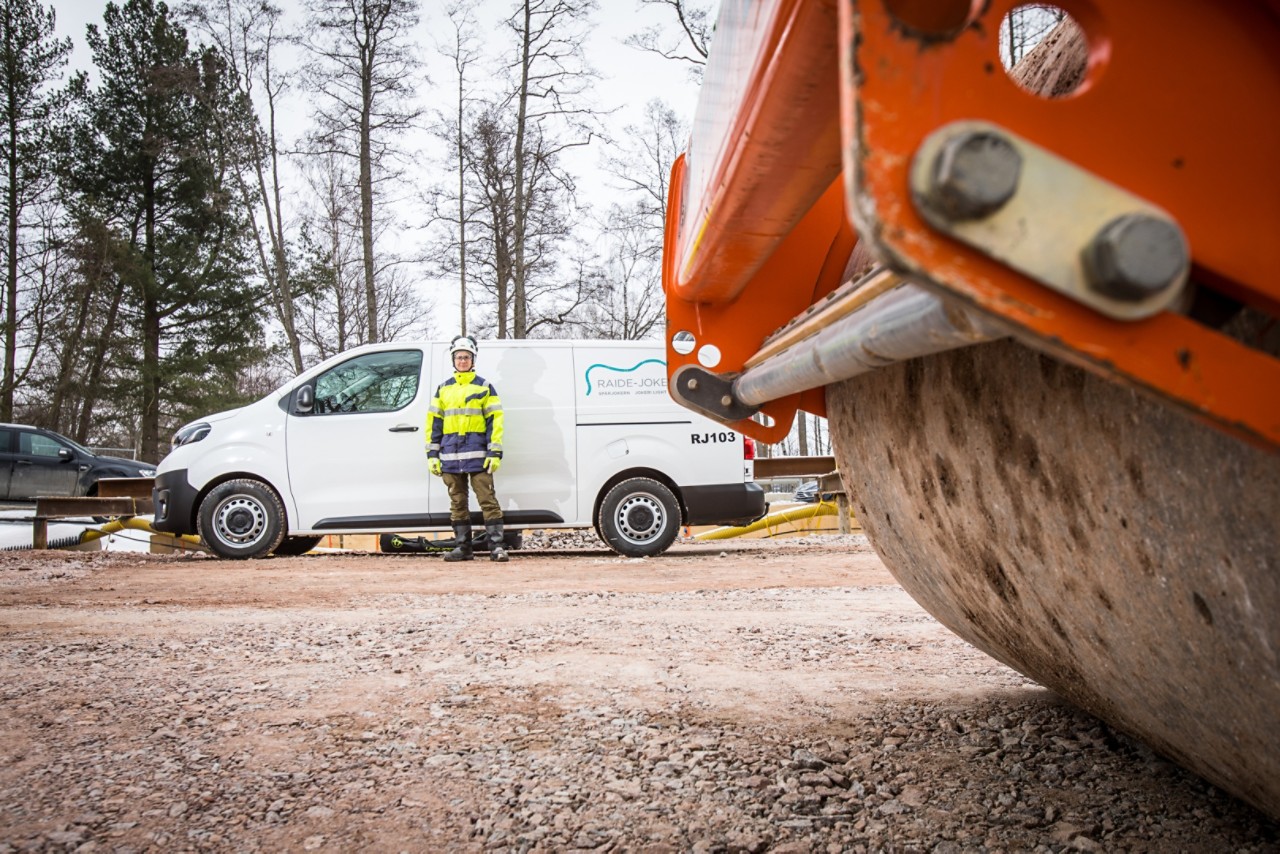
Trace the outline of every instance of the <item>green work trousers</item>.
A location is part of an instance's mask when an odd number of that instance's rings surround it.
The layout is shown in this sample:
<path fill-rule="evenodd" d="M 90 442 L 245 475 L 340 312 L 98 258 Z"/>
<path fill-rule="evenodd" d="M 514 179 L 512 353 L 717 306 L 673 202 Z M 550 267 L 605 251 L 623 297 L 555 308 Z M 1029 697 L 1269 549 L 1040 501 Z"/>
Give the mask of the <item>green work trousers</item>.
<path fill-rule="evenodd" d="M 503 515 L 495 493 L 493 474 L 484 471 L 475 473 L 443 473 L 442 477 L 450 495 L 451 503 L 451 521 L 457 523 L 470 522 L 470 513 L 468 503 L 468 478 L 475 493 L 486 523 L 502 523 Z"/>

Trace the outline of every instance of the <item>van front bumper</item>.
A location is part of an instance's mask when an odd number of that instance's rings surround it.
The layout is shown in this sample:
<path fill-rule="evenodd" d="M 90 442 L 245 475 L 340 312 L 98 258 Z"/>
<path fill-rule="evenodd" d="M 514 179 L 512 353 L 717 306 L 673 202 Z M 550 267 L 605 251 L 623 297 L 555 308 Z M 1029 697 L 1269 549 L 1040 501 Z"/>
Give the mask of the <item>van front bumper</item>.
<path fill-rule="evenodd" d="M 753 482 L 681 487 L 687 516 L 686 525 L 702 525 L 713 524 L 731 526 L 745 525 L 764 516 L 767 508 L 764 489 L 758 484 Z"/>
<path fill-rule="evenodd" d="M 196 534 L 197 530 L 194 513 L 194 509 L 198 493 L 189 483 L 186 469 L 175 469 L 156 476 L 153 490 L 154 514 L 153 526 L 156 530 L 177 535 Z"/>

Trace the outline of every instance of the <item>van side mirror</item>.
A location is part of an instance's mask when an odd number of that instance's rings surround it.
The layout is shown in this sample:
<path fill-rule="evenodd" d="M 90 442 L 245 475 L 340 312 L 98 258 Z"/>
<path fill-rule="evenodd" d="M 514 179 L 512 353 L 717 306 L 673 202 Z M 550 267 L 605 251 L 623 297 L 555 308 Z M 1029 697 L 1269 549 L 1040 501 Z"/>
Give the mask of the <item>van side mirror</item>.
<path fill-rule="evenodd" d="M 314 405 L 314 388 L 310 385 L 304 385 L 297 390 L 295 396 L 295 411 L 300 412 L 310 412 Z"/>

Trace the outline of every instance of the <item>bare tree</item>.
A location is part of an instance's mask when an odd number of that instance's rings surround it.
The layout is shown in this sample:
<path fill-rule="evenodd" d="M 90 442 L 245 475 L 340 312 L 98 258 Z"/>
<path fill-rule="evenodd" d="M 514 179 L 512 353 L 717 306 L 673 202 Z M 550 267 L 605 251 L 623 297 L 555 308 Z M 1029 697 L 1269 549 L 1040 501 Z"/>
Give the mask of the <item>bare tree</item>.
<path fill-rule="evenodd" d="M 468 72 L 481 56 L 474 17 L 474 2 L 458 1 L 445 10 L 452 27 L 452 38 L 438 50 L 451 61 L 456 81 L 456 96 L 451 117 L 438 123 L 439 132 L 453 153 L 452 169 L 456 178 L 456 192 L 437 189 L 432 193 L 433 219 L 447 222 L 456 229 L 456 241 L 450 239 L 450 258 L 455 260 L 440 266 L 451 273 L 455 265 L 459 281 L 460 332 L 466 335 L 468 327 L 468 230 L 473 214 L 467 203 L 467 144 L 466 135 L 468 107 L 473 100 L 468 91 Z"/>
<path fill-rule="evenodd" d="M 467 140 L 467 166 L 471 181 L 469 207 L 475 211 L 475 237 L 468 241 L 470 264 L 476 274 L 473 280 L 481 286 L 484 307 L 492 306 L 493 320 L 481 324 L 499 337 L 528 337 L 533 333 L 550 334 L 551 328 L 573 323 L 575 312 L 588 297 L 592 279 L 561 270 L 559 247 L 569 236 L 569 191 L 559 176 L 555 151 L 547 149 L 539 125 L 533 125 L 526 139 L 522 231 L 517 233 L 517 162 L 514 124 L 501 104 L 492 104 L 478 115 Z M 523 298 L 524 311 L 516 304 Z"/>
<path fill-rule="evenodd" d="M 1001 56 L 1006 68 L 1013 68 L 1037 45 L 1065 19 L 1067 13 L 1059 7 L 1048 4 L 1028 4 L 1017 7 L 1006 15 L 1000 33 Z"/>
<path fill-rule="evenodd" d="M 538 324 L 563 322 L 562 305 L 535 322 L 528 313 L 536 291 L 528 276 L 544 259 L 527 257 L 540 251 L 529 238 L 535 212 L 552 197 L 538 189 L 539 182 L 558 181 L 571 196 L 574 188 L 567 174 L 555 170 L 558 155 L 568 148 L 588 145 L 594 137 L 595 110 L 586 103 L 589 86 L 599 77 L 586 61 L 581 47 L 589 26 L 589 17 L 596 8 L 595 0 L 521 0 L 506 23 L 515 40 L 514 56 L 507 68 L 512 77 L 510 100 L 516 108 L 512 142 L 512 257 L 511 337 L 524 338 Z"/>
<path fill-rule="evenodd" d="M 643 123 L 625 126 L 621 143 L 613 146 L 605 158 L 604 168 L 618 180 L 617 188 L 629 196 L 634 215 L 647 234 L 650 248 L 655 257 L 661 256 L 671 169 L 676 158 L 682 151 L 688 135 L 688 127 L 667 104 L 658 98 L 646 103 Z"/>
<path fill-rule="evenodd" d="M 302 212 L 300 233 L 301 261 L 296 277 L 298 334 L 304 346 L 303 365 L 313 364 L 352 347 L 372 342 L 365 321 L 367 292 L 363 285 L 358 207 L 352 203 L 355 181 L 350 160 L 334 152 L 314 152 L 304 160 L 304 177 L 309 190 L 308 203 Z M 430 310 L 422 306 L 403 271 L 403 261 L 386 252 L 375 271 L 380 309 L 375 341 L 390 341 L 412 330 L 425 330 Z M 386 224 L 380 220 L 375 222 L 375 238 L 379 238 Z"/>
<path fill-rule="evenodd" d="M 578 325 L 587 335 L 622 340 L 636 340 L 648 337 L 661 329 L 665 313 L 665 306 L 661 290 L 660 253 L 654 254 L 650 233 L 642 216 L 637 216 L 634 208 L 614 204 L 601 232 L 601 240 L 605 246 L 603 258 L 595 261 L 589 271 L 582 274 L 594 279 L 589 290 L 591 298 L 582 308 Z"/>
<path fill-rule="evenodd" d="M 703 69 L 706 63 L 713 26 L 709 5 L 690 2 L 686 0 L 638 0 L 640 7 L 661 7 L 674 16 L 677 26 L 675 33 L 671 32 L 670 25 L 656 24 L 626 38 L 624 43 L 643 51 L 688 64 L 690 76 L 695 80 L 701 81 Z"/>
<path fill-rule="evenodd" d="M 623 142 L 611 148 L 604 161 L 604 168 L 618 180 L 616 186 L 625 196 L 625 201 L 612 205 L 602 226 L 600 240 L 605 249 L 597 261 L 599 280 L 596 297 L 582 312 L 580 326 L 590 334 L 629 339 L 646 337 L 661 327 L 664 309 L 661 287 L 661 260 L 670 169 L 686 136 L 685 126 L 671 109 L 658 99 L 647 103 L 642 125 L 627 125 L 621 137 Z"/>
<path fill-rule="evenodd" d="M 305 161 L 304 176 L 310 190 L 308 208 L 303 211 L 301 238 L 303 264 L 299 271 L 299 334 L 314 354 L 317 362 L 365 341 L 363 289 L 361 285 L 358 213 L 350 201 L 354 184 L 346 159 L 332 151 L 313 154 Z"/>
<path fill-rule="evenodd" d="M 308 21 L 305 44 L 313 59 L 308 68 L 308 79 L 317 93 L 318 145 L 356 160 L 358 170 L 359 212 L 367 340 L 380 341 L 379 296 L 375 278 L 379 264 L 375 254 L 375 225 L 374 202 L 377 186 L 397 176 L 391 162 L 394 137 L 412 127 L 422 112 L 414 103 L 419 84 L 412 31 L 418 20 L 417 0 L 307 0 Z"/>
<path fill-rule="evenodd" d="M 291 88 L 292 75 L 281 71 L 275 64 L 275 52 L 286 39 L 280 34 L 282 10 L 267 0 L 205 0 L 184 4 L 183 15 L 209 38 L 227 64 L 237 95 L 247 103 L 246 112 L 256 119 L 240 128 L 249 157 L 233 164 L 241 201 L 252 221 L 260 270 L 272 295 L 272 305 L 284 333 L 295 373 L 303 369 L 302 341 L 295 323 L 295 295 L 291 275 L 283 212 L 281 147 L 277 123 L 279 107 Z"/>

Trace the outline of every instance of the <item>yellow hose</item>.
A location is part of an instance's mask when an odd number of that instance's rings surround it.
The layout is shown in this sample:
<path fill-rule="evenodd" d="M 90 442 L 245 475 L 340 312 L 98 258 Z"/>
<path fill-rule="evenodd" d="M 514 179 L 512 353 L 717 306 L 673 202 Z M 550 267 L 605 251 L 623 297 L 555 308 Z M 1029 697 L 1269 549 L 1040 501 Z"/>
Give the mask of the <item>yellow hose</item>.
<path fill-rule="evenodd" d="M 737 527 L 720 527 L 696 534 L 694 538 L 701 540 L 714 540 L 732 538 L 768 529 L 772 535 L 779 533 L 776 529 L 779 525 L 792 523 L 804 519 L 827 515 L 835 515 L 838 511 L 835 502 L 821 501 L 816 503 L 799 506 L 773 512 L 745 526 Z"/>
<path fill-rule="evenodd" d="M 80 542 L 85 543 L 127 529 L 139 530 L 154 534 L 159 532 L 154 529 L 148 517 L 125 517 L 113 518 L 96 529 L 92 528 L 84 530 L 80 536 Z M 202 546 L 199 537 L 192 535 L 183 535 L 175 538 L 194 546 Z"/>

